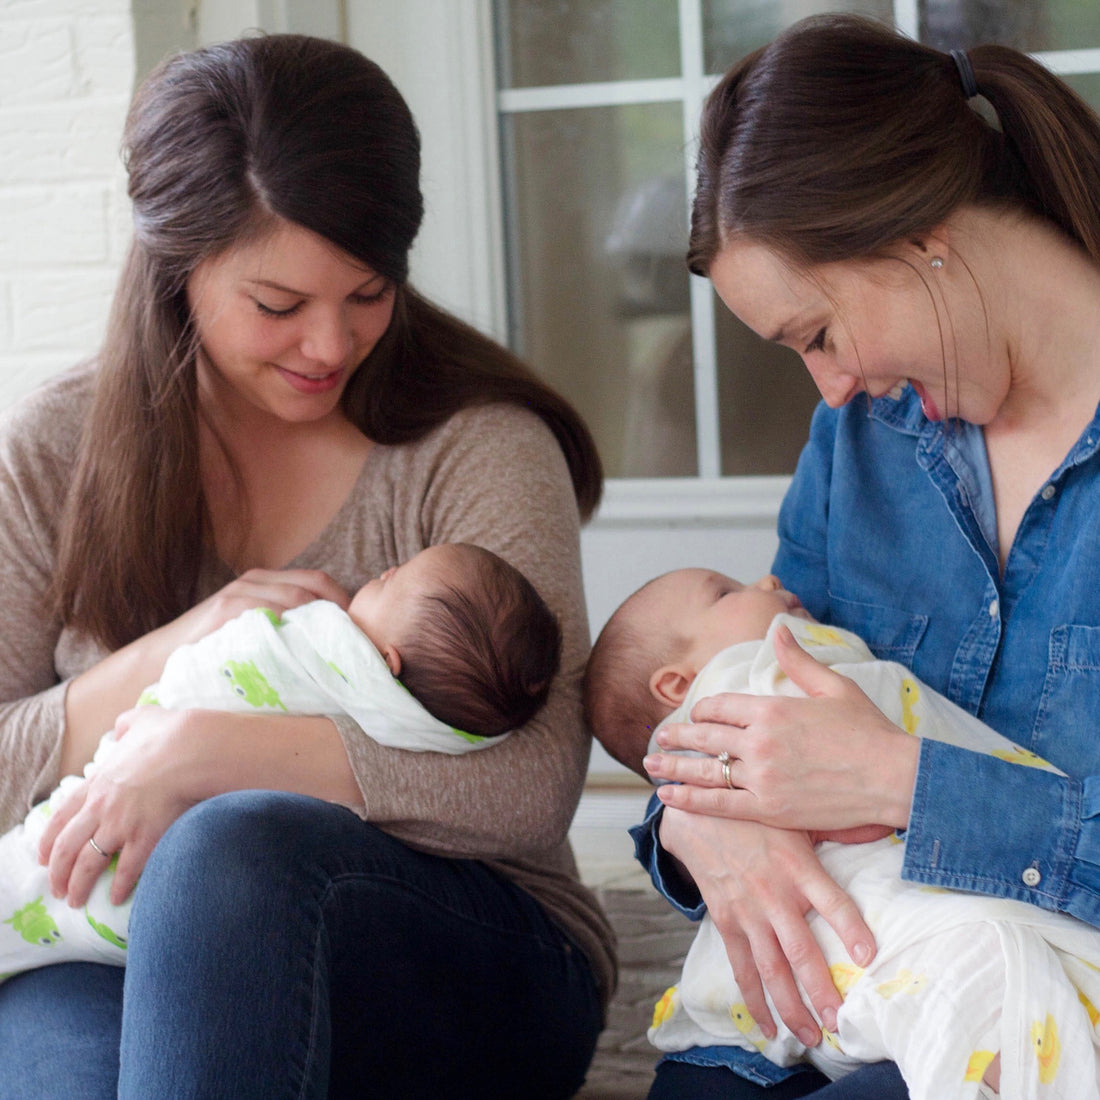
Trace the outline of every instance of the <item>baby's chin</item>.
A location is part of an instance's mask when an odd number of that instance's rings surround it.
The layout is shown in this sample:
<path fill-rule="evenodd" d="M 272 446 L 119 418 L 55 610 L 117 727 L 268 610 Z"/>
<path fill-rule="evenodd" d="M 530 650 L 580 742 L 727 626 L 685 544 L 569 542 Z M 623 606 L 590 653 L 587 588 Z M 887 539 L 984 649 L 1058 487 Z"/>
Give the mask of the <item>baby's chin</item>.
<path fill-rule="evenodd" d="M 810 613 L 805 608 L 799 605 L 789 609 L 787 613 L 795 617 L 812 622 L 816 621 Z"/>

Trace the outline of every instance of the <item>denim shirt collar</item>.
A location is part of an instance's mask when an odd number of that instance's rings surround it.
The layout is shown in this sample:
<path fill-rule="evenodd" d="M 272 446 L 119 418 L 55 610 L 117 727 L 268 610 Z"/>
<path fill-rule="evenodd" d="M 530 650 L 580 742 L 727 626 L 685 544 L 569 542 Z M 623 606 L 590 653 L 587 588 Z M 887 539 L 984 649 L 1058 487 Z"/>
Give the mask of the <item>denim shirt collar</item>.
<path fill-rule="evenodd" d="M 919 397 L 911 386 L 907 386 L 899 398 L 881 397 L 872 401 L 869 414 L 872 419 L 895 431 L 918 438 L 917 459 L 939 489 L 960 528 L 986 563 L 994 579 L 998 573 L 998 541 L 992 482 L 982 428 L 961 419 L 942 422 L 929 421 L 924 415 Z M 1091 458 L 1100 448 L 1100 409 L 1099 405 L 1092 419 L 1062 462 L 1047 480 L 1047 484 L 1057 485 L 1066 472 Z"/>
<path fill-rule="evenodd" d="M 869 414 L 872 419 L 902 433 L 920 437 L 924 450 L 929 452 L 944 438 L 953 435 L 964 439 L 962 450 L 971 451 L 969 437 L 976 433 L 980 438 L 982 429 L 965 421 L 955 420 L 944 422 L 929 421 L 924 415 L 919 398 L 911 386 L 907 386 L 897 400 L 884 396 L 871 401 Z M 1092 419 L 1060 465 L 1048 480 L 1056 481 L 1069 469 L 1091 458 L 1100 448 L 1100 405 Z"/>

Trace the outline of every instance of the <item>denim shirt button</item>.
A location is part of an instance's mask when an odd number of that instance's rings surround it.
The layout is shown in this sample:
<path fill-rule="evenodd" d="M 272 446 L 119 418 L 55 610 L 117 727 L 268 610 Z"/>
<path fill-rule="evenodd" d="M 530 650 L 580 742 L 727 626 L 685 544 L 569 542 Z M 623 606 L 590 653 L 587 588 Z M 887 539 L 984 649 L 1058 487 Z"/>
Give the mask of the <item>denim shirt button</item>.
<path fill-rule="evenodd" d="M 1056 491 L 1055 486 L 1051 484 L 1047 484 L 1041 492 L 1041 496 L 1044 501 L 1049 501 L 1054 496 Z"/>
<path fill-rule="evenodd" d="M 1022 879 L 1025 885 L 1029 887 L 1037 887 L 1041 881 L 1041 875 L 1038 869 L 1034 866 L 1030 866 L 1022 872 Z"/>
<path fill-rule="evenodd" d="M 988 610 L 989 616 L 992 618 L 996 618 L 999 610 L 999 603 L 997 599 L 993 599 L 989 605 Z"/>

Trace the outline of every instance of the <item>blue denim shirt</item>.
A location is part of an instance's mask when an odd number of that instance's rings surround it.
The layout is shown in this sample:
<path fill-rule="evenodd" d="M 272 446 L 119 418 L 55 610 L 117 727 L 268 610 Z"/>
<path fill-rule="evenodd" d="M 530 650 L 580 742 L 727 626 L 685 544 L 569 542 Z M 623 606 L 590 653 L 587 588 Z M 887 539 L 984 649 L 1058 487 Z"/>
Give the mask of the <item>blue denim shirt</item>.
<path fill-rule="evenodd" d="M 780 546 L 773 570 L 818 619 L 859 633 L 878 657 L 906 664 L 923 680 L 1009 738 L 1065 770 L 1065 778 L 940 743 L 923 741 L 907 833 L 903 877 L 912 881 L 1021 900 L 1100 924 L 1100 409 L 1065 459 L 1030 502 L 1000 577 L 991 482 L 982 432 L 971 424 L 928 422 L 911 387 L 897 400 L 856 401 L 835 411 L 820 404 L 779 519 Z M 638 855 L 660 890 L 689 915 L 701 914 L 699 895 L 670 876 L 655 836 L 660 810 L 653 804 L 645 822 L 633 830 Z"/>

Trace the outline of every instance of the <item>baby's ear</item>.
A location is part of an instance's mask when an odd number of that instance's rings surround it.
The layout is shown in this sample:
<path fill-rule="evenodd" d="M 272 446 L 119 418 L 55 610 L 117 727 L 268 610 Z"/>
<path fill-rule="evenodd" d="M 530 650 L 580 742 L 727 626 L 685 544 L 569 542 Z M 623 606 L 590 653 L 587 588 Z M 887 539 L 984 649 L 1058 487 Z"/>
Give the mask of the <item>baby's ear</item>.
<path fill-rule="evenodd" d="M 393 646 L 387 644 L 380 651 L 391 673 L 395 677 L 399 677 L 401 670 L 401 659 L 399 651 Z"/>
<path fill-rule="evenodd" d="M 682 665 L 665 665 L 655 671 L 649 679 L 649 688 L 652 695 L 664 705 L 674 708 L 682 703 L 694 678 L 694 673 Z"/>

